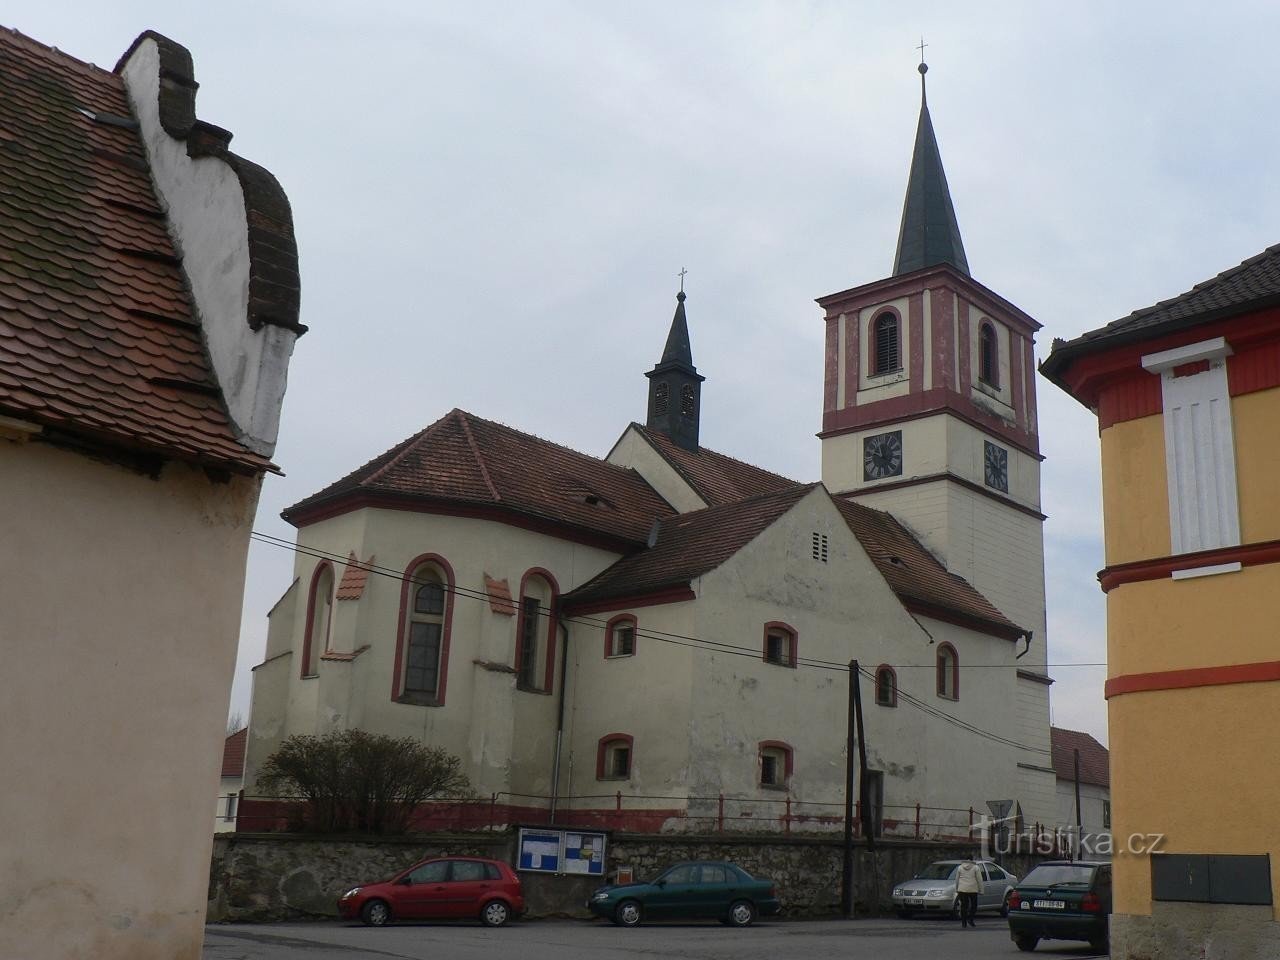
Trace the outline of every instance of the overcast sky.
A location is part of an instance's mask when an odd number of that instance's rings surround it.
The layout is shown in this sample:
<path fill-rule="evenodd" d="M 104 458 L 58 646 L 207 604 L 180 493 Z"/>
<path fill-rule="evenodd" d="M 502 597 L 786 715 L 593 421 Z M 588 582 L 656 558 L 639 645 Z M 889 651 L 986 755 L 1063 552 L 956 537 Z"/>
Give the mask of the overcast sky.
<path fill-rule="evenodd" d="M 1280 192 L 1275 189 L 1274 59 L 1280 7 L 1267 3 L 586 3 L 170 2 L 56 3 L 9 0 L 4 24 L 109 69 L 141 30 L 153 28 L 188 46 L 194 58 L 200 118 L 234 131 L 233 149 L 274 172 L 291 198 L 300 250 L 306 334 L 294 353 L 276 458 L 288 476 L 266 478 L 256 529 L 291 538 L 278 513 L 457 406 L 599 456 L 645 408 L 647 371 L 660 356 L 683 266 L 695 362 L 704 376 L 703 443 L 799 480 L 819 479 L 824 324 L 814 298 L 890 274 L 919 105 L 918 44 L 925 35 L 930 107 L 973 276 L 1042 322 L 1036 351 L 1182 291 L 1276 242 Z M 1043 379 L 1039 383 L 1053 722 L 1107 738 L 1102 666 L 1105 644 L 1097 420 Z M 232 708 L 248 713 L 251 667 L 263 658 L 267 611 L 292 580 L 290 553 L 253 546 Z"/>

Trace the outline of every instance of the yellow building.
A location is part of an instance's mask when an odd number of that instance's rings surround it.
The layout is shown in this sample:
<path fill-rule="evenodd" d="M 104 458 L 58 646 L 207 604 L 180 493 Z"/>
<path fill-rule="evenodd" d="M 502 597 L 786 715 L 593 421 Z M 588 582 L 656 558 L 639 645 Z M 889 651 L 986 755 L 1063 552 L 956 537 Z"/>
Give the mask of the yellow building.
<path fill-rule="evenodd" d="M 1041 372 L 1098 415 L 1101 438 L 1106 568 L 1098 575 L 1108 601 L 1108 695 L 1115 857 L 1113 957 L 1271 958 L 1280 956 L 1280 933 L 1274 895 L 1280 876 L 1280 663 L 1275 616 L 1280 602 L 1280 442 L 1280 245 L 1190 290 L 1069 342 L 1057 341 Z"/>

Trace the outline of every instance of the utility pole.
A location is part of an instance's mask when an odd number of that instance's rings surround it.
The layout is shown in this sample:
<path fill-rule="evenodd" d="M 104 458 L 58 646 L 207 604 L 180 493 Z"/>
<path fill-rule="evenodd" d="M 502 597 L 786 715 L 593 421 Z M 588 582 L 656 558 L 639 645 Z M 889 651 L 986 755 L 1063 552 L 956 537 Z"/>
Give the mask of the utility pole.
<path fill-rule="evenodd" d="M 844 833 L 841 896 L 841 914 L 847 919 L 852 916 L 853 896 L 853 837 L 854 741 L 856 726 L 855 698 L 858 673 L 856 660 L 849 662 L 850 671 L 847 718 Z"/>
<path fill-rule="evenodd" d="M 1082 818 L 1080 788 L 1080 754 L 1078 748 L 1073 750 L 1074 758 L 1074 779 L 1076 826 L 1076 834 L 1073 846 L 1075 859 L 1080 860 L 1080 846 L 1082 838 Z"/>
<path fill-rule="evenodd" d="M 860 689 L 860 671 L 857 659 L 851 662 L 856 733 L 859 751 L 859 804 L 861 816 L 861 826 L 868 850 L 874 850 L 875 846 L 874 836 L 875 832 L 873 812 L 870 808 L 870 794 L 867 773 L 867 758 Z"/>

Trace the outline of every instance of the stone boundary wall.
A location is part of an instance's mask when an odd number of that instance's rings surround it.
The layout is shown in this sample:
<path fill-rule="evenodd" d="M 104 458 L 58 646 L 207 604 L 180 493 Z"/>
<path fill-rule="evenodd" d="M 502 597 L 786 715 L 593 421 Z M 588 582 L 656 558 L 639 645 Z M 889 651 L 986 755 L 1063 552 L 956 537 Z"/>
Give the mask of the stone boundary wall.
<path fill-rule="evenodd" d="M 222 834 L 215 837 L 211 867 L 207 919 L 211 922 L 242 922 L 337 918 L 336 899 L 352 884 L 383 879 L 423 858 L 445 855 L 477 855 L 514 863 L 515 830 L 461 834 L 436 834 L 397 838 L 347 838 L 289 834 Z M 774 880 L 788 917 L 830 916 L 838 912 L 842 856 L 840 840 L 825 839 L 615 834 L 609 835 L 606 865 L 611 876 L 619 867 L 631 866 L 637 879 L 648 879 L 673 862 L 696 859 L 721 859 L 736 862 L 754 875 Z M 874 854 L 860 846 L 855 849 L 855 898 L 859 914 L 877 903 L 877 912 L 887 912 L 893 883 L 909 878 L 933 860 L 955 858 L 977 848 L 973 846 L 920 841 L 882 841 Z M 588 917 L 584 904 L 601 881 L 594 878 L 522 872 L 528 917 Z M 1037 858 L 1010 855 L 1001 862 L 1022 877 Z"/>

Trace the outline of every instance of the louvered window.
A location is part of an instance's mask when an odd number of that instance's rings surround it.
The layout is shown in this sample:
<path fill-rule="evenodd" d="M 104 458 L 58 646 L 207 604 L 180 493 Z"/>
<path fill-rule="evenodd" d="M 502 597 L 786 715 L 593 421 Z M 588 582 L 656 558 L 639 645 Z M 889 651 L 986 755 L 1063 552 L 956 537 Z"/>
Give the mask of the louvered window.
<path fill-rule="evenodd" d="M 997 336 L 994 326 L 989 323 L 983 323 L 980 330 L 980 380 L 993 387 L 999 388 L 999 352 Z"/>
<path fill-rule="evenodd" d="M 898 317 L 891 313 L 883 313 L 874 320 L 874 347 L 873 374 L 882 374 L 901 369 Z"/>

